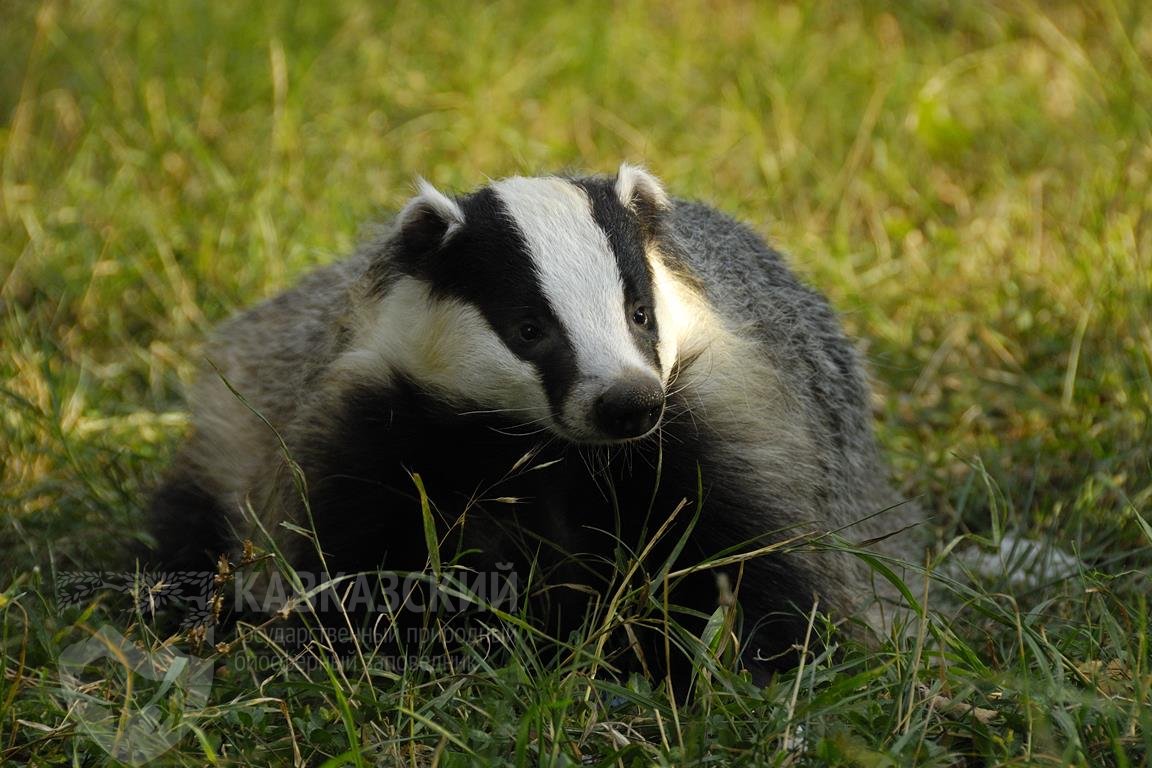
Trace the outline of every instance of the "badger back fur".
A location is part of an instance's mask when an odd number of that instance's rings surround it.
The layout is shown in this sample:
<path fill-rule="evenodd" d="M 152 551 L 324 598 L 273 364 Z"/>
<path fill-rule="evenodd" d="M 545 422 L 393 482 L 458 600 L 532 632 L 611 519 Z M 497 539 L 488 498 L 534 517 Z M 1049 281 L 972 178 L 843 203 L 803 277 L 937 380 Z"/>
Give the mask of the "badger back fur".
<path fill-rule="evenodd" d="M 871 431 L 868 391 L 860 362 L 825 299 L 796 280 L 779 255 L 752 231 L 704 205 L 671 199 L 649 173 L 625 164 L 615 178 L 510 178 L 456 199 L 425 184 L 382 234 L 352 257 L 305 277 L 297 287 L 223 324 L 205 355 L 211 364 L 192 393 L 193 431 L 153 504 L 158 557 L 169 568 L 202 568 L 249 537 L 271 534 L 297 567 L 337 572 L 422 570 L 429 556 L 413 472 L 420 475 L 435 510 L 441 544 L 477 570 L 508 562 L 556 587 L 549 605 L 549 626 L 563 630 L 580 623 L 590 594 L 603 593 L 619 551 L 641 554 L 649 577 L 668 558 L 680 569 L 723 555 L 739 555 L 789 538 L 834 533 L 856 543 L 876 539 L 905 526 Z M 871 597 L 861 562 L 842 552 L 809 545 L 691 574 L 677 581 L 671 602 L 689 609 L 682 622 L 698 631 L 717 605 L 716 571 L 727 570 L 741 608 L 743 659 L 758 673 L 779 663 L 802 637 L 812 603 L 839 618 L 860 612 Z M 686 499 L 674 523 L 657 541 L 655 534 Z M 298 467 L 303 487 L 286 468 L 288 457 Z M 314 527 L 316 541 L 292 532 Z"/>

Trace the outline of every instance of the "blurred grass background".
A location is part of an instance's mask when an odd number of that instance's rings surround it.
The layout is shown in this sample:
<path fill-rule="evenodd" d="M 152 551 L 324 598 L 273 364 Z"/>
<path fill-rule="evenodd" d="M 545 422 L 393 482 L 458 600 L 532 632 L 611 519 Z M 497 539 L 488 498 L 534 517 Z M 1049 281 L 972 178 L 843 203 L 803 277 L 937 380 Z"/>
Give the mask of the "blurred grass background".
<path fill-rule="evenodd" d="M 16 572 L 37 565 L 76 569 L 114 561 L 138 536 L 143 495 L 184 426 L 180 393 L 192 370 L 197 343 L 214 323 L 352 248 L 364 226 L 402 205 L 419 173 L 445 189 L 465 191 L 495 176 L 572 169 L 611 173 L 622 160 L 644 163 L 678 195 L 705 200 L 749 222 L 789 253 L 798 271 L 830 296 L 871 360 L 881 434 L 902 485 L 936 515 L 941 538 L 1013 528 L 1079 552 L 1100 568 L 1146 567 L 1149 542 L 1139 524 L 1152 513 L 1152 9 L 1142 0 L 1084 2 L 741 3 L 591 3 L 303 2 L 229 3 L 0 0 L 0 515 L 2 558 Z"/>
<path fill-rule="evenodd" d="M 1151 147 L 1152 33 L 1143 3 L 968 3 L 760 5 L 754 3 L 538 5 L 402 3 L 36 3 L 4 1 L 0 76 L 2 363 L 6 392 L 4 487 L 24 525 L 46 510 L 104 512 L 132 507 L 120 490 L 154 471 L 133 456 L 172 437 L 196 342 L 214 322 L 353 247 L 364 224 L 400 206 L 418 173 L 449 189 L 468 190 L 490 177 L 565 169 L 611 172 L 622 159 L 646 163 L 678 194 L 707 200 L 750 222 L 791 253 L 798 268 L 831 297 L 873 362 L 887 442 L 909 490 L 925 493 L 947 523 L 978 524 L 988 505 L 960 506 L 955 494 L 978 459 L 1002 485 L 1021 518 L 1066 530 L 1087 517 L 1098 530 L 1124 528 L 1125 510 L 1148 505 L 1152 346 Z"/>

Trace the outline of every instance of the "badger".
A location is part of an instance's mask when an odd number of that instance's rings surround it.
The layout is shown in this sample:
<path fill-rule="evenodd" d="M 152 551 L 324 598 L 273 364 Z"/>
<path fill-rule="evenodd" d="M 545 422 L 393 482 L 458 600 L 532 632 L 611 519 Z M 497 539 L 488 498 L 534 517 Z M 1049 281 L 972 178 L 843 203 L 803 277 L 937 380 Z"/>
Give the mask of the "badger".
<path fill-rule="evenodd" d="M 206 349 L 208 366 L 191 393 L 192 431 L 151 504 L 157 560 L 169 569 L 200 569 L 237 552 L 244 540 L 265 537 L 294 567 L 334 573 L 421 572 L 433 557 L 485 572 L 499 566 L 542 585 L 548 595 L 539 624 L 562 636 L 602 606 L 622 567 L 653 581 L 649 602 L 673 606 L 673 622 L 698 636 L 725 599 L 723 581 L 738 608 L 740 658 L 758 679 L 793 661 L 816 610 L 838 619 L 866 615 L 875 598 L 866 564 L 831 539 L 893 551 L 910 514 L 891 484 L 872 433 L 869 390 L 859 357 L 825 298 L 796 279 L 780 255 L 752 230 L 708 206 L 669 197 L 657 177 L 626 163 L 613 176 L 512 177 L 453 198 L 420 179 L 416 196 L 353 256 L 307 275 L 296 287 L 225 322 Z M 660 657 L 664 643 L 645 646 Z"/>

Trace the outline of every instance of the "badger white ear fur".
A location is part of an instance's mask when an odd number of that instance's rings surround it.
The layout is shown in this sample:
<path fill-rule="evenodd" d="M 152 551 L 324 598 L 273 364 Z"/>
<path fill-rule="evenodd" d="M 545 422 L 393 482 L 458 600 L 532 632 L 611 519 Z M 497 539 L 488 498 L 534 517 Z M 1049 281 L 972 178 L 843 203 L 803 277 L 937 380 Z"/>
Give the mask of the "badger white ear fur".
<path fill-rule="evenodd" d="M 670 207 L 670 201 L 660 181 L 642 167 L 623 162 L 616 177 L 615 190 L 621 203 L 626 207 L 638 213 L 654 213 L 666 210 Z"/>
<path fill-rule="evenodd" d="M 465 224 L 465 215 L 458 203 L 442 193 L 421 177 L 417 177 L 418 194 L 408 202 L 397 217 L 397 227 L 406 244 L 416 250 L 432 250 L 447 240 Z"/>

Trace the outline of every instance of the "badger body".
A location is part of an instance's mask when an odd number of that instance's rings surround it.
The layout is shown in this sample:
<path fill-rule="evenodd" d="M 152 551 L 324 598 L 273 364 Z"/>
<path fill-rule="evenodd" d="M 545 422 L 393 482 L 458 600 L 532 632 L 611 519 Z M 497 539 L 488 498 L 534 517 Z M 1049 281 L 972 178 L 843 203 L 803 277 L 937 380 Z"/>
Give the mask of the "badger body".
<path fill-rule="evenodd" d="M 193 431 L 152 504 L 159 560 L 166 568 L 201 569 L 246 539 L 270 535 L 297 568 L 342 572 L 423 570 L 430 560 L 415 475 L 419 475 L 434 510 L 441 556 L 478 571 L 507 566 L 548 586 L 546 626 L 561 633 L 578 625 L 629 556 L 649 578 L 671 562 L 673 573 L 725 556 L 726 563 L 676 578 L 671 596 L 684 625 L 697 632 L 718 604 L 716 572 L 727 571 L 741 609 L 743 659 L 758 674 L 786 662 L 814 604 L 838 618 L 861 612 L 873 597 L 860 560 L 820 545 L 822 533 L 864 543 L 907 525 L 873 439 L 867 386 L 857 354 L 825 299 L 796 280 L 779 255 L 752 231 L 706 206 L 669 198 L 655 177 L 625 164 L 615 178 L 508 178 L 453 200 L 425 183 L 393 222 L 353 257 L 307 275 L 295 288 L 224 323 L 205 353 L 210 365 L 192 393 Z M 811 544 L 772 549 L 793 539 Z M 766 546 L 768 555 L 741 557 Z"/>

